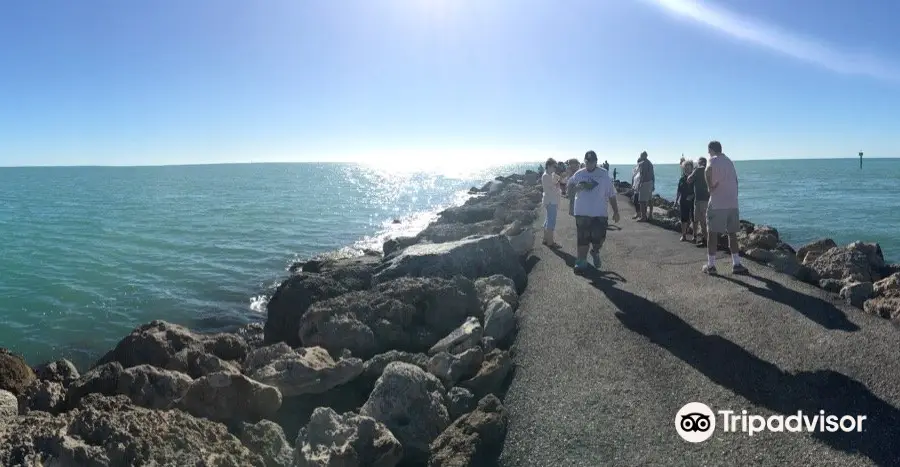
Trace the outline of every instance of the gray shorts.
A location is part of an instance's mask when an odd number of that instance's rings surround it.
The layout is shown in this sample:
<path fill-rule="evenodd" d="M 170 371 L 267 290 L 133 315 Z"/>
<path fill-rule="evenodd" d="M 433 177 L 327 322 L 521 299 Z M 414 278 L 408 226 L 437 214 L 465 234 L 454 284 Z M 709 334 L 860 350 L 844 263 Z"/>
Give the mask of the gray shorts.
<path fill-rule="evenodd" d="M 707 216 L 707 212 L 709 200 L 694 200 L 694 217 L 696 220 L 703 219 L 705 220 Z"/>
<path fill-rule="evenodd" d="M 654 182 L 645 182 L 640 184 L 638 191 L 639 202 L 646 202 L 650 201 L 654 187 Z"/>
<path fill-rule="evenodd" d="M 707 215 L 707 230 L 711 233 L 722 234 L 720 233 L 733 234 L 738 232 L 740 228 L 739 211 L 736 207 L 732 209 L 709 209 Z"/>

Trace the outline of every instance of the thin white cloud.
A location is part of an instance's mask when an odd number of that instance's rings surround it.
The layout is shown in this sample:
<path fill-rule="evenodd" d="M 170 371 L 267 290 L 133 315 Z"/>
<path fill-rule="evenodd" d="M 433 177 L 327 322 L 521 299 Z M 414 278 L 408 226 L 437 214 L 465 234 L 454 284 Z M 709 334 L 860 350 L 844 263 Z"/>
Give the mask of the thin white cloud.
<path fill-rule="evenodd" d="M 840 51 L 814 38 L 802 37 L 748 17 L 744 17 L 711 4 L 692 0 L 644 0 L 660 7 L 672 14 L 692 20 L 738 39 L 758 45 L 795 58 L 822 66 L 838 73 L 867 76 L 892 81 L 900 81 L 900 70 L 896 66 L 868 53 Z"/>

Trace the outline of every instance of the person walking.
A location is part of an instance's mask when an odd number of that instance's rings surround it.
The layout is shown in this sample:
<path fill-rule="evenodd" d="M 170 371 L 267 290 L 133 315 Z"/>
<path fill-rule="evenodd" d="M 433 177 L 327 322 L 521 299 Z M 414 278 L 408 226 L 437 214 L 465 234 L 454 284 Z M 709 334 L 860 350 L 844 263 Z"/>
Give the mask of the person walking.
<path fill-rule="evenodd" d="M 639 209 L 640 213 L 639 222 L 646 222 L 652 219 L 652 196 L 654 189 L 655 180 L 653 164 L 649 161 L 647 152 L 645 151 L 640 154 L 638 161 L 638 168 L 640 179 L 640 184 L 638 187 L 638 191 L 640 207 Z M 648 207 L 650 212 L 648 213 Z"/>
<path fill-rule="evenodd" d="M 707 214 L 707 223 L 708 231 L 707 240 L 708 262 L 703 266 L 702 271 L 708 274 L 717 274 L 716 261 L 717 238 L 718 234 L 727 234 L 729 247 L 732 259 L 732 274 L 745 274 L 749 271 L 740 262 L 737 234 L 740 227 L 738 197 L 738 179 L 734 163 L 722 151 L 721 143 L 717 141 L 711 141 L 708 145 L 709 162 L 705 172 L 705 176 L 710 195 Z"/>
<path fill-rule="evenodd" d="M 687 180 L 694 187 L 694 217 L 693 228 L 695 244 L 699 247 L 707 246 L 706 238 L 708 234 L 707 219 L 707 210 L 710 196 L 705 177 L 705 173 L 707 162 L 706 158 L 700 156 L 697 166 Z"/>
<path fill-rule="evenodd" d="M 632 219 L 639 219 L 641 216 L 640 208 L 639 195 L 638 189 L 641 182 L 639 164 L 641 159 L 638 159 L 637 163 L 633 169 L 632 178 L 632 202 L 635 209 L 635 214 Z"/>
<path fill-rule="evenodd" d="M 587 270 L 587 256 L 589 251 L 595 268 L 599 269 L 601 265 L 600 250 L 605 242 L 608 225 L 608 213 L 607 202 L 612 209 L 612 216 L 613 222 L 619 222 L 619 215 L 616 197 L 616 192 L 607 171 L 597 166 L 597 154 L 593 151 L 589 151 L 585 154 L 584 161 L 585 167 L 574 174 L 567 183 L 567 189 L 575 191 L 575 203 L 574 208 L 576 221 L 577 241 L 577 259 L 573 269 L 576 274 L 580 274 Z"/>
<path fill-rule="evenodd" d="M 543 244 L 552 248 L 560 246 L 554 242 L 554 234 L 559 205 L 561 196 L 560 189 L 560 178 L 556 171 L 557 163 L 553 158 L 549 158 L 545 163 L 545 171 L 541 178 L 543 193 L 542 203 L 546 212 L 546 217 L 544 225 L 544 231 Z"/>
<path fill-rule="evenodd" d="M 688 181 L 688 177 L 692 174 L 694 169 L 692 161 L 686 160 L 681 164 L 682 174 L 678 182 L 676 197 L 674 202 L 680 207 L 681 233 L 680 241 L 687 242 L 687 234 L 689 226 L 693 223 L 694 209 L 694 188 L 692 183 Z M 694 236 L 696 239 L 696 230 L 693 230 Z"/>

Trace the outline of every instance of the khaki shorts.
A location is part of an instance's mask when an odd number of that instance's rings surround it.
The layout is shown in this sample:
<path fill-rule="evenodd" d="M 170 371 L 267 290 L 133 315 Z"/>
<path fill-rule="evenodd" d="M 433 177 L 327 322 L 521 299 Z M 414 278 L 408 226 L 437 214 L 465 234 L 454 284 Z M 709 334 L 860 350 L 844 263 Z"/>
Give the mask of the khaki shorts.
<path fill-rule="evenodd" d="M 654 187 L 654 182 L 649 182 L 641 183 L 638 190 L 639 202 L 646 202 L 650 201 Z"/>
<path fill-rule="evenodd" d="M 709 209 L 707 215 L 707 228 L 709 232 L 719 234 L 723 233 L 728 234 L 733 234 L 738 232 L 740 228 L 739 215 L 739 210 L 735 208 L 733 209 Z"/>
<path fill-rule="evenodd" d="M 707 212 L 709 200 L 694 200 L 694 220 L 704 219 L 705 220 L 707 216 Z"/>

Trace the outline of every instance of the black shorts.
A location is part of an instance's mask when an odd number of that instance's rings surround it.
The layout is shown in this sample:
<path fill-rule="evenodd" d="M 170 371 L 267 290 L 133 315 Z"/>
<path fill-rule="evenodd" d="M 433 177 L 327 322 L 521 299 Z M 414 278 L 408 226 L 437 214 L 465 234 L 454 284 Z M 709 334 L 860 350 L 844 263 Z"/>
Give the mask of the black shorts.
<path fill-rule="evenodd" d="M 681 222 L 692 222 L 693 218 L 694 210 L 694 204 L 693 200 L 682 200 L 680 206 L 680 212 Z"/>
<path fill-rule="evenodd" d="M 605 242 L 608 224 L 608 217 L 576 216 L 577 242 L 577 246 L 586 246 L 592 244 L 599 248 Z"/>

